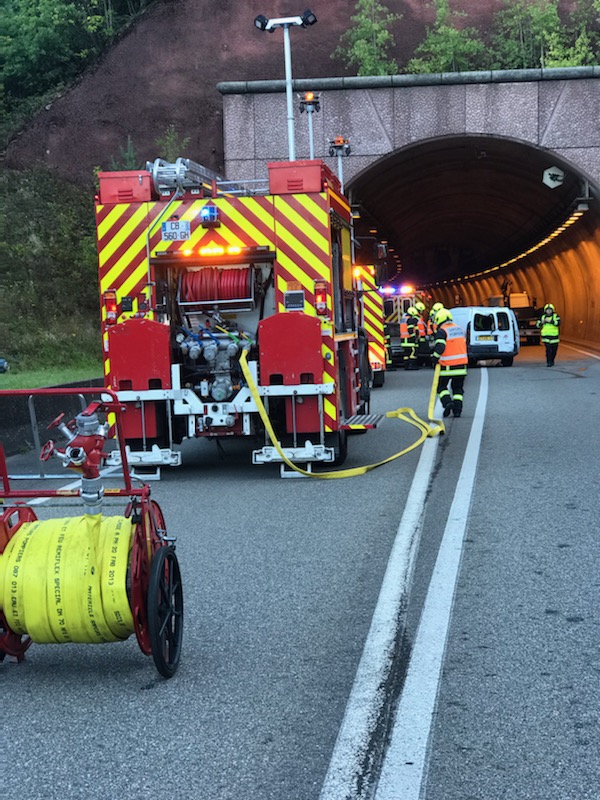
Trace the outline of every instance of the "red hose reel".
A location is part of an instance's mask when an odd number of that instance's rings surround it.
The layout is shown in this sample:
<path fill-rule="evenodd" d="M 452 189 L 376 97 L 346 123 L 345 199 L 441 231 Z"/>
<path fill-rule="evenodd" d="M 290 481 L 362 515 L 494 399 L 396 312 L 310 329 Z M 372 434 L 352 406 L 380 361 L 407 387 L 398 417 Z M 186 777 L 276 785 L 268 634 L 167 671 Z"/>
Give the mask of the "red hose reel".
<path fill-rule="evenodd" d="M 249 266 L 239 269 L 228 269 L 206 268 L 187 272 L 182 275 L 180 297 L 185 302 L 205 302 L 215 300 L 235 300 L 249 298 L 252 294 L 252 281 L 255 273 Z"/>

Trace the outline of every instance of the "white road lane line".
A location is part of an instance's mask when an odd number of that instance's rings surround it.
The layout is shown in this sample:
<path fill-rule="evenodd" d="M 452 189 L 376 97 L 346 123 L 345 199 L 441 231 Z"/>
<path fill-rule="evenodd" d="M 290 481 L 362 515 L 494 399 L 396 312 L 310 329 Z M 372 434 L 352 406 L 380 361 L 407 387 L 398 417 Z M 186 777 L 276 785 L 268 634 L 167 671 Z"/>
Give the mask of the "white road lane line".
<path fill-rule="evenodd" d="M 585 355 L 593 358 L 600 361 L 600 355 L 591 352 L 575 346 L 566 343 L 562 343 L 562 346 L 576 351 Z"/>
<path fill-rule="evenodd" d="M 70 483 L 60 487 L 57 491 L 64 491 L 79 488 L 81 485 L 81 479 L 78 479 Z M 31 505 L 39 505 L 56 498 L 46 497 L 41 498 L 36 498 L 31 500 L 26 504 Z M 119 468 L 115 466 L 116 467 L 109 467 L 105 468 L 100 471 L 100 476 L 103 477 L 109 476 Z"/>
<path fill-rule="evenodd" d="M 423 522 L 423 509 L 438 446 L 439 436 L 425 440 L 409 492 L 403 515 L 396 536 L 367 638 L 330 763 L 320 795 L 320 800 L 347 800 L 358 796 L 358 785 L 364 773 L 372 734 L 379 721 L 381 709 L 387 698 L 386 683 L 394 664 L 397 633 L 405 614 L 403 606 L 410 585 Z"/>
<path fill-rule="evenodd" d="M 456 490 L 431 580 L 411 655 L 407 674 L 395 716 L 395 722 L 376 791 L 376 800 L 419 800 L 427 764 L 429 738 L 437 699 L 455 591 L 462 557 L 464 536 L 468 521 L 482 435 L 488 392 L 487 370 L 482 370 L 479 396 L 471 430 Z"/>

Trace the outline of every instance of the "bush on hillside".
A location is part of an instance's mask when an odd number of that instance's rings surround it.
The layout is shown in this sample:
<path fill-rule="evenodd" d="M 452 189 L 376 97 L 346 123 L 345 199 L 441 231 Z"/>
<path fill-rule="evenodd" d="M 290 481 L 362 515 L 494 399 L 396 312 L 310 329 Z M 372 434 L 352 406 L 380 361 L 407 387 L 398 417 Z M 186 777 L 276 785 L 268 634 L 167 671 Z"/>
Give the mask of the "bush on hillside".
<path fill-rule="evenodd" d="M 0 252 L 0 352 L 17 365 L 30 367 L 50 363 L 56 365 L 77 363 L 99 357 L 101 350 L 100 339 L 97 258 L 94 223 L 93 198 L 91 192 L 59 180 L 48 170 L 36 169 L 25 172 L 12 172 L 5 169 L 0 175 L 0 213 L 4 219 L 6 230 Z"/>

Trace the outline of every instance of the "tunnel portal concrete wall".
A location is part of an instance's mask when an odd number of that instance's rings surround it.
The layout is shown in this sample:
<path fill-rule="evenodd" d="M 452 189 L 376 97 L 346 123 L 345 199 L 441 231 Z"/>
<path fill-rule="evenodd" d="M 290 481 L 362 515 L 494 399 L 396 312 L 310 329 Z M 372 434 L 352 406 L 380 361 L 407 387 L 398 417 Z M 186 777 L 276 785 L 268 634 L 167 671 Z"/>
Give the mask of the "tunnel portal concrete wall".
<path fill-rule="evenodd" d="M 481 134 L 508 137 L 554 153 L 590 182 L 597 197 L 600 192 L 600 66 L 557 69 L 343 78 L 294 81 L 294 92 L 311 90 L 321 92 L 321 113 L 313 115 L 315 154 L 336 171 L 337 161 L 328 157 L 328 140 L 341 133 L 351 141 L 352 157 L 344 160 L 344 181 L 351 188 L 352 180 L 382 158 L 404 147 L 440 136 Z M 436 298 L 452 305 L 456 290 L 461 292 L 464 304 L 482 304 L 490 296 L 499 294 L 505 277 L 512 278 L 512 291 L 526 291 L 540 303 L 553 302 L 562 316 L 564 336 L 600 348 L 600 308 L 597 300 L 600 289 L 600 204 L 596 206 L 572 234 L 560 237 L 539 252 L 518 263 L 511 271 L 431 289 Z M 218 88 L 224 96 L 224 135 L 226 174 L 233 179 L 264 178 L 268 161 L 288 158 L 284 81 L 220 83 Z M 296 125 L 296 158 L 309 157 L 307 125 Z"/>
<path fill-rule="evenodd" d="M 350 187 L 353 178 L 378 160 L 404 147 L 440 136 L 481 134 L 506 137 L 552 151 L 569 162 L 592 182 L 600 186 L 600 128 L 598 121 L 600 102 L 600 70 L 600 66 L 531 70 L 513 70 L 440 74 L 334 78 L 293 81 L 294 92 L 315 91 L 321 94 L 321 112 L 313 115 L 315 157 L 324 159 L 335 172 L 337 161 L 329 157 L 329 140 L 341 134 L 350 140 L 353 156 L 344 160 L 344 181 Z M 224 150 L 226 175 L 233 180 L 264 178 L 268 161 L 288 158 L 285 82 L 280 81 L 224 82 L 216 86 L 223 95 Z M 296 118 L 296 158 L 309 158 L 308 126 Z"/>

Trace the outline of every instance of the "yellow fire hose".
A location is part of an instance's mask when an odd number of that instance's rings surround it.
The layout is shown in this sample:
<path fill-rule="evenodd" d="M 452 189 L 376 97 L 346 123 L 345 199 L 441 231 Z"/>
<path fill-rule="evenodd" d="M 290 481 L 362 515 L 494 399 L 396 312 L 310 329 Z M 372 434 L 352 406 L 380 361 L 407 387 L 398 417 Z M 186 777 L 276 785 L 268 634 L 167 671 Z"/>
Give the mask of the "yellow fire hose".
<path fill-rule="evenodd" d="M 412 444 L 403 450 L 387 458 L 373 464 L 347 469 L 316 473 L 303 469 L 286 457 L 279 443 L 247 363 L 247 351 L 244 350 L 240 358 L 241 368 L 268 435 L 285 464 L 293 470 L 305 476 L 320 479 L 332 479 L 354 477 L 365 473 L 392 461 L 404 455 L 422 444 L 426 438 L 445 433 L 445 427 L 442 421 L 433 419 L 433 412 L 436 398 L 438 381 L 440 368 L 438 363 L 435 367 L 428 408 L 428 423 L 417 416 L 413 409 L 404 407 L 386 413 L 386 417 L 400 419 L 416 427 L 419 432 L 419 438 Z"/>
<path fill-rule="evenodd" d="M 103 517 L 99 514 L 24 523 L 10 539 L 0 559 L 0 607 L 4 612 L 9 627 L 17 634 L 28 634 L 35 643 L 75 642 L 98 643 L 127 639 L 135 630 L 126 589 L 128 564 L 134 529 L 130 519 L 123 517 Z"/>

